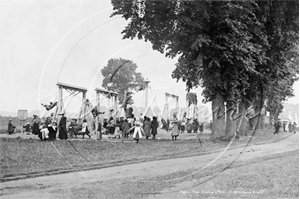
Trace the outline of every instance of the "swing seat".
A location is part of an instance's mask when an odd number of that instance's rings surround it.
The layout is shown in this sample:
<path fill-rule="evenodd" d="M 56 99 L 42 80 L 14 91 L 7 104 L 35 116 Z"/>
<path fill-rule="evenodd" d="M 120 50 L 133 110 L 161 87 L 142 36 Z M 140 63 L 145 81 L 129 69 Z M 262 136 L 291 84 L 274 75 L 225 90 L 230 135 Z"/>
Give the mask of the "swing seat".
<path fill-rule="evenodd" d="M 85 135 L 86 135 L 90 136 L 88 137 L 91 138 L 90 134 L 90 130 L 89 132 L 88 127 L 86 127 L 86 131 L 85 132 L 81 131 L 74 131 L 74 134 L 77 139 L 77 135 L 82 135 L 83 136 L 82 138 L 83 140 Z"/>

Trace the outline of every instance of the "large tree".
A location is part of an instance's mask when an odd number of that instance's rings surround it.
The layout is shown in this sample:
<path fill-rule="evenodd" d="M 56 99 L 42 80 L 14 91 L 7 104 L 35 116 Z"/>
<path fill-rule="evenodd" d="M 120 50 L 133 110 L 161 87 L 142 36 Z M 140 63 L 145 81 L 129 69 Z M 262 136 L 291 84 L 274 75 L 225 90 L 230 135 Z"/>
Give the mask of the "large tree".
<path fill-rule="evenodd" d="M 141 73 L 136 71 L 138 66 L 130 60 L 128 60 L 121 58 L 114 58 L 109 60 L 107 65 L 101 71 L 104 78 L 102 82 L 102 86 L 106 89 L 112 91 L 117 92 L 118 94 L 119 103 L 123 105 L 125 109 L 127 104 L 133 104 L 132 96 L 133 92 L 136 92 L 144 89 L 145 81 Z"/>
<path fill-rule="evenodd" d="M 123 32 L 125 38 L 131 38 L 135 37 L 142 38 L 152 43 L 154 49 L 162 52 L 166 51 L 166 56 L 173 57 L 180 55 L 178 62 L 172 76 L 178 80 L 183 80 L 186 84 L 188 90 L 194 87 L 201 86 L 205 87 L 203 93 L 205 102 L 212 101 L 213 119 L 213 124 L 212 139 L 224 136 L 229 134 L 230 130 L 225 131 L 225 115 L 219 113 L 225 110 L 225 101 L 228 101 L 227 105 L 230 106 L 249 85 L 247 82 L 249 73 L 255 73 L 254 67 L 257 61 L 263 61 L 264 54 L 260 52 L 261 46 L 257 44 L 252 44 L 253 35 L 260 35 L 261 25 L 253 15 L 252 10 L 253 3 L 213 1 L 154 1 L 132 2 L 112 1 L 114 6 L 115 11 L 114 15 L 119 14 L 123 15 L 127 19 L 131 19 L 128 25 Z M 250 32 L 248 27 L 251 27 Z"/>
<path fill-rule="evenodd" d="M 173 58 L 179 54 L 178 62 L 172 76 L 178 80 L 186 82 L 187 90 L 199 86 L 204 88 L 203 94 L 205 102 L 212 101 L 213 119 L 212 139 L 223 137 L 230 137 L 236 132 L 236 123 L 231 119 L 234 104 L 240 102 L 245 109 L 254 101 L 262 102 L 267 90 L 270 90 L 273 85 L 268 77 L 274 74 L 271 69 L 281 67 L 286 69 L 286 65 L 280 66 L 269 63 L 268 51 L 270 47 L 268 35 L 270 35 L 266 28 L 268 17 L 278 12 L 282 15 L 290 11 L 291 6 L 285 6 L 289 9 L 278 11 L 274 2 L 270 0 L 264 4 L 258 1 L 138 1 L 112 0 L 114 11 L 113 15 L 122 15 L 126 20 L 130 20 L 123 32 L 125 38 L 132 38 L 136 37 L 152 43 L 154 49 L 166 54 L 166 56 Z M 295 19 L 295 12 L 289 13 L 284 17 L 288 20 Z M 225 109 L 225 103 L 227 110 L 227 121 L 225 121 L 225 114 L 221 114 Z M 293 1 L 294 11 L 299 3 Z M 284 1 L 286 5 L 288 1 Z"/>

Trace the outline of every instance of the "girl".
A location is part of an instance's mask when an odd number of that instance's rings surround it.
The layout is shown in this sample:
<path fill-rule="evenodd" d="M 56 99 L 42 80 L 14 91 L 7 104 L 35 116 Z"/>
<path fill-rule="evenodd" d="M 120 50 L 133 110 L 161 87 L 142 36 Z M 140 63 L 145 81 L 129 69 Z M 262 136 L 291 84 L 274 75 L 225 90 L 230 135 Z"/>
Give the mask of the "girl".
<path fill-rule="evenodd" d="M 173 120 L 171 121 L 172 127 L 172 133 L 171 131 L 172 140 L 176 140 L 178 135 L 179 135 L 178 120 L 176 115 L 176 111 L 173 115 Z"/>
<path fill-rule="evenodd" d="M 88 129 L 88 124 L 86 119 L 84 119 L 82 124 L 82 128 L 80 132 L 83 133 L 83 137 L 85 133 L 86 134 L 90 137 L 88 138 L 91 138 L 90 133 Z"/>
<path fill-rule="evenodd" d="M 136 119 L 135 123 L 135 127 L 134 125 L 130 130 L 129 128 L 129 131 L 133 129 L 134 129 L 133 138 L 134 139 L 136 140 L 136 144 L 137 143 L 140 141 L 138 140 L 142 138 L 143 127 L 142 129 L 142 123 L 137 119 Z"/>

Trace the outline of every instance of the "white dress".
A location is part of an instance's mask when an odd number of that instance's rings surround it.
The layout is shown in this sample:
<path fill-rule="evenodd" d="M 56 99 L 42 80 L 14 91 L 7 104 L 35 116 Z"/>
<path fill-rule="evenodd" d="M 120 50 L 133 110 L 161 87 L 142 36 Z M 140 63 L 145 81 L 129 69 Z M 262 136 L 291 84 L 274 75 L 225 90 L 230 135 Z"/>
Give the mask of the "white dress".
<path fill-rule="evenodd" d="M 85 121 L 82 125 L 82 128 L 80 132 L 85 133 L 86 131 L 86 129 L 88 125 Z"/>
<path fill-rule="evenodd" d="M 133 138 L 136 139 L 141 139 L 142 137 L 142 129 L 143 131 L 142 127 L 142 123 L 138 120 L 136 120 L 134 129 Z"/>

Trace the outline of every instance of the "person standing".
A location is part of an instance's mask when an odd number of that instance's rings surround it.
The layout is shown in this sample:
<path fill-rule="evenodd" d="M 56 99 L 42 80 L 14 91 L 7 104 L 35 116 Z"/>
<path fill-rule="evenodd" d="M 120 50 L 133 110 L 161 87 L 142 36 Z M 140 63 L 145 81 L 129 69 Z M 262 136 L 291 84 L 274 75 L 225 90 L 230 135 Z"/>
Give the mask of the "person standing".
<path fill-rule="evenodd" d="M 15 130 L 15 126 L 12 122 L 12 119 L 9 119 L 8 126 L 8 133 L 9 135 L 13 134 Z"/>
<path fill-rule="evenodd" d="M 203 122 L 200 121 L 199 124 L 199 128 L 200 134 L 203 134 L 204 129 L 204 125 Z"/>
<path fill-rule="evenodd" d="M 151 135 L 151 122 L 149 117 L 146 117 L 145 121 L 144 122 L 144 132 L 147 140 Z"/>
<path fill-rule="evenodd" d="M 192 126 L 191 121 L 188 117 L 186 124 L 186 129 L 188 133 L 191 133 L 192 131 Z"/>
<path fill-rule="evenodd" d="M 295 121 L 293 124 L 292 130 L 293 128 L 293 133 L 295 134 L 297 130 L 297 125 Z"/>
<path fill-rule="evenodd" d="M 35 135 L 39 135 L 40 131 L 39 126 L 39 120 L 37 115 L 33 115 L 32 126 L 32 133 Z"/>
<path fill-rule="evenodd" d="M 279 132 L 280 126 L 281 128 L 281 122 L 279 118 L 275 124 L 275 132 L 272 134 L 278 134 Z"/>
<path fill-rule="evenodd" d="M 137 144 L 142 137 L 142 132 L 143 130 L 141 121 L 138 119 L 137 118 L 134 124 L 135 124 L 130 130 L 129 128 L 129 132 L 132 128 L 134 130 L 133 137 L 134 141 L 135 139 Z"/>
<path fill-rule="evenodd" d="M 151 138 L 154 139 L 155 139 L 155 137 L 157 134 L 157 129 L 159 125 L 158 124 L 157 117 L 153 116 L 153 119 L 151 123 L 151 133 L 153 137 Z"/>
<path fill-rule="evenodd" d="M 198 129 L 198 121 L 196 117 L 193 121 L 193 125 L 192 123 L 193 129 L 193 133 L 197 133 Z"/>
<path fill-rule="evenodd" d="M 288 123 L 284 122 L 283 123 L 283 131 L 286 132 L 287 132 L 286 128 L 286 124 Z"/>
<path fill-rule="evenodd" d="M 124 138 L 128 138 L 130 126 L 130 124 L 126 118 L 122 125 L 122 129 L 123 135 Z"/>
<path fill-rule="evenodd" d="M 289 133 L 292 133 L 293 129 L 293 125 L 292 122 L 289 122 L 288 127 Z"/>
<path fill-rule="evenodd" d="M 179 134 L 178 121 L 176 113 L 176 111 L 173 115 L 173 120 L 171 122 L 172 128 L 171 137 L 172 135 L 172 140 L 177 140 L 177 138 Z"/>
<path fill-rule="evenodd" d="M 66 139 L 68 138 L 67 134 L 66 123 L 66 116 L 65 118 L 64 113 L 63 113 L 59 115 L 63 115 L 62 116 L 59 123 L 59 139 Z"/>

